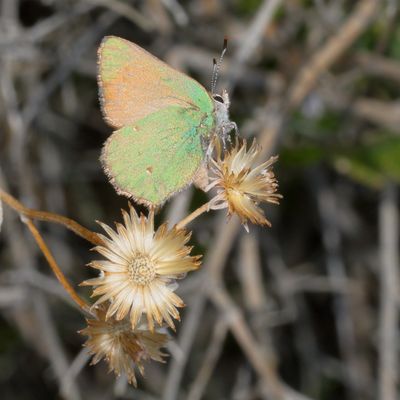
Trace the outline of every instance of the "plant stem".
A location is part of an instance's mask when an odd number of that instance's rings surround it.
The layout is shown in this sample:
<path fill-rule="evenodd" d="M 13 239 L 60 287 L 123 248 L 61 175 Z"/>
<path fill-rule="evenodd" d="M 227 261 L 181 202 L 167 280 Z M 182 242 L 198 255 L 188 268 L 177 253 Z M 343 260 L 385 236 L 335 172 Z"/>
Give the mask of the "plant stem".
<path fill-rule="evenodd" d="M 19 201 L 9 194 L 5 192 L 0 188 L 0 200 L 2 200 L 12 208 L 21 214 L 31 219 L 35 219 L 45 221 L 57 223 L 62 225 L 84 239 L 95 245 L 102 245 L 104 244 L 100 237 L 96 233 L 89 230 L 81 225 L 75 221 L 69 218 L 56 214 L 48 212 L 30 209 L 22 205 Z"/>
<path fill-rule="evenodd" d="M 205 212 L 209 212 L 211 205 L 211 201 L 204 204 L 200 207 L 184 218 L 176 225 L 176 229 L 178 229 L 178 230 L 183 228 L 196 218 Z"/>
<path fill-rule="evenodd" d="M 43 239 L 38 230 L 33 223 L 31 219 L 27 218 L 23 218 L 22 221 L 27 225 L 35 240 L 43 254 L 56 277 L 66 291 L 74 301 L 81 309 L 87 313 L 92 314 L 90 310 L 90 306 L 79 296 L 71 285 L 68 281 L 55 260 L 55 259 Z"/>

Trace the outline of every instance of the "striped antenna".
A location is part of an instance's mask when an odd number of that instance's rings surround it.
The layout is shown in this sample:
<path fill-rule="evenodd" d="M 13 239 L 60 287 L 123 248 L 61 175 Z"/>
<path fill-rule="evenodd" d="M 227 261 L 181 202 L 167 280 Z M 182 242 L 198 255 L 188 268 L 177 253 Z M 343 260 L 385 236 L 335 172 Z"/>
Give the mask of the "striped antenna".
<path fill-rule="evenodd" d="M 211 95 L 215 94 L 215 92 L 217 81 L 218 75 L 223 59 L 224 56 L 226 52 L 228 40 L 225 36 L 223 44 L 223 47 L 218 63 L 214 57 L 213 62 L 213 70 L 211 82 Z"/>

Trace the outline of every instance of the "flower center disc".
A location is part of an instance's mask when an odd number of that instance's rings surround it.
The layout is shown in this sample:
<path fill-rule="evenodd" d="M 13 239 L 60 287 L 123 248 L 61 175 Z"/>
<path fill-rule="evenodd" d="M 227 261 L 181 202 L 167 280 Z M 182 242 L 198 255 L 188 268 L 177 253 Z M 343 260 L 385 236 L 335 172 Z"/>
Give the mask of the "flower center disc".
<path fill-rule="evenodd" d="M 156 275 L 155 267 L 150 258 L 138 252 L 133 255 L 133 257 L 128 266 L 129 277 L 131 281 L 138 285 L 146 285 L 150 283 L 154 279 Z"/>

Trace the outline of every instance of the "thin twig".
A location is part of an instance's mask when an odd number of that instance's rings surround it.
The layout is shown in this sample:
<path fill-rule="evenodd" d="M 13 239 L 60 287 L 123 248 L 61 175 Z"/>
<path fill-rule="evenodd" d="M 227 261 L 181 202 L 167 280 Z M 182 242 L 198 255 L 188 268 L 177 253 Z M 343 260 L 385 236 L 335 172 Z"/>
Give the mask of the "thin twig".
<path fill-rule="evenodd" d="M 197 293 L 192 301 L 188 305 L 190 311 L 184 320 L 182 328 L 180 330 L 179 337 L 177 343 L 180 350 L 180 357 L 176 357 L 172 359 L 168 372 L 166 383 L 164 386 L 162 400 L 174 400 L 178 398 L 178 396 L 180 385 L 190 353 L 191 348 L 195 339 L 198 326 L 201 320 L 206 301 L 205 290 L 204 292 L 205 279 L 203 279 L 202 283 Z"/>
<path fill-rule="evenodd" d="M 244 65 L 248 62 L 254 54 L 262 40 L 264 35 L 264 33 L 275 15 L 277 10 L 281 4 L 283 0 L 264 0 L 262 4 L 258 9 L 246 32 L 242 36 L 241 42 L 233 57 L 233 67 L 231 71 L 227 88 L 228 92 L 232 92 L 240 75 L 242 74 Z"/>
<path fill-rule="evenodd" d="M 91 314 L 90 307 L 76 292 L 72 286 L 67 280 L 58 265 L 39 232 L 32 222 L 29 218 L 23 218 L 23 222 L 27 225 L 35 240 L 47 261 L 53 272 L 61 284 L 67 292 L 79 307 L 84 311 L 89 314 Z"/>
<path fill-rule="evenodd" d="M 284 398 L 284 392 L 278 377 L 274 360 L 271 361 L 267 356 L 266 352 L 258 345 L 247 325 L 239 308 L 234 303 L 221 283 L 218 285 L 213 284 L 209 286 L 209 294 L 211 299 L 220 310 L 221 314 L 226 320 L 233 334 L 255 370 L 259 375 L 267 394 L 273 399 L 278 400 Z"/>
<path fill-rule="evenodd" d="M 40 272 L 35 269 L 27 269 L 23 270 L 17 270 L 6 273 L 12 283 L 27 284 L 32 287 L 39 289 L 43 292 L 57 297 L 63 301 L 71 306 L 75 306 L 75 303 L 60 285 L 57 279 L 52 276 L 46 275 Z"/>
<path fill-rule="evenodd" d="M 377 14 L 376 11 L 380 0 L 363 0 L 358 3 L 353 12 L 342 26 L 338 28 L 337 33 L 331 37 L 328 41 L 306 64 L 297 77 L 293 86 L 293 90 L 290 96 L 289 107 L 294 108 L 299 105 L 310 91 L 322 73 L 325 71 L 345 52 L 368 26 L 372 19 Z"/>
<path fill-rule="evenodd" d="M 393 184 L 388 183 L 383 193 L 380 205 L 379 214 L 380 248 L 381 259 L 380 278 L 380 312 L 379 335 L 379 355 L 378 400 L 393 400 L 398 399 L 398 395 L 397 384 L 399 380 L 398 345 L 398 324 L 399 320 L 397 300 L 399 289 L 399 278 L 398 274 L 399 262 L 399 253 L 398 249 L 399 237 L 399 214 L 397 206 L 397 190 Z"/>
<path fill-rule="evenodd" d="M 179 222 L 176 226 L 176 229 L 182 229 L 185 227 L 196 218 L 202 214 L 209 211 L 210 209 L 211 201 L 204 204 L 198 208 Z"/>
<path fill-rule="evenodd" d="M 60 383 L 59 389 L 62 398 L 66 398 L 70 400 L 80 400 L 82 397 L 76 387 L 74 380 L 71 379 L 67 392 L 61 384 L 63 377 L 68 369 L 69 360 L 67 358 L 63 349 L 60 338 L 57 333 L 50 311 L 43 297 L 41 296 L 34 296 L 33 301 L 34 308 L 37 314 L 38 321 L 40 328 L 40 333 L 43 337 L 43 341 L 46 345 L 47 353 L 57 378 Z"/>
<path fill-rule="evenodd" d="M 195 379 L 194 380 L 190 388 L 187 396 L 187 400 L 199 400 L 201 399 L 208 382 L 214 370 L 220 354 L 228 331 L 228 327 L 226 321 L 219 318 L 214 327 L 212 336 L 210 343 L 204 356 L 202 364 Z"/>
<path fill-rule="evenodd" d="M 87 28 L 75 41 L 68 56 L 64 54 L 57 67 L 36 90 L 32 91 L 30 97 L 26 100 L 22 115 L 22 119 L 26 130 L 40 113 L 49 97 L 58 89 L 61 84 L 65 82 L 79 62 L 85 56 L 88 51 L 99 39 L 99 38 L 110 25 L 114 23 L 117 17 L 112 11 L 105 11 L 97 18 L 96 22 Z"/>
<path fill-rule="evenodd" d="M 91 356 L 87 350 L 87 348 L 82 348 L 80 352 L 76 356 L 63 376 L 61 383 L 61 392 L 67 392 L 70 390 L 71 386 L 82 370 L 88 362 Z"/>
<path fill-rule="evenodd" d="M 83 1 L 107 8 L 117 14 L 128 19 L 135 24 L 145 31 L 153 31 L 156 27 L 154 22 L 147 18 L 136 10 L 136 9 L 127 3 L 123 1 L 117 0 L 85 0 Z"/>
<path fill-rule="evenodd" d="M 326 261 L 328 276 L 333 285 L 337 279 L 345 281 L 347 278 L 346 269 L 341 252 L 341 234 L 337 222 L 337 216 L 338 212 L 337 208 L 335 195 L 326 183 L 323 174 L 315 173 L 312 177 L 313 187 L 317 188 L 317 203 L 321 221 L 322 236 L 326 257 Z M 356 341 L 352 316 L 351 291 L 336 294 L 333 302 L 339 346 L 341 352 L 345 361 L 346 369 L 345 375 L 349 391 L 349 398 L 359 397 L 362 383 L 359 371 L 356 353 Z"/>
<path fill-rule="evenodd" d="M 1 229 L 3 221 L 3 207 L 1 199 L 0 202 L 0 231 L 1 233 Z"/>
<path fill-rule="evenodd" d="M 0 307 L 14 307 L 22 305 L 24 301 L 27 301 L 27 294 L 21 286 L 17 285 L 12 286 L 8 285 L 0 285 Z"/>
<path fill-rule="evenodd" d="M 30 209 L 24 206 L 16 199 L 12 196 L 1 189 L 0 190 L 0 199 L 4 201 L 8 205 L 16 211 L 24 216 L 28 218 L 51 222 L 63 225 L 65 227 L 86 240 L 95 245 L 102 245 L 104 244 L 100 237 L 95 233 L 89 230 L 81 225 L 75 221 L 69 218 L 56 214 L 48 212 Z"/>
<path fill-rule="evenodd" d="M 237 232 L 236 225 L 238 229 L 240 224 L 237 218 L 233 218 L 229 223 L 225 223 L 225 217 L 221 215 L 217 220 L 217 230 L 215 234 L 216 239 L 214 245 L 206 256 L 204 263 L 203 275 L 201 284 L 199 285 L 198 292 L 194 300 L 189 305 L 190 309 L 190 313 L 184 321 L 179 335 L 178 344 L 182 352 L 182 357 L 179 359 L 173 359 L 170 366 L 165 387 L 163 391 L 163 400 L 175 400 L 178 396 L 179 389 L 185 368 L 196 334 L 199 325 L 201 321 L 207 298 L 207 287 L 209 284 L 208 276 L 210 272 L 216 274 L 221 272 L 227 258 Z"/>
<path fill-rule="evenodd" d="M 68 361 L 54 325 L 53 321 L 49 316 L 49 307 L 42 293 L 36 290 L 31 290 L 26 285 L 22 285 L 23 290 L 29 297 L 30 301 L 25 303 L 23 308 L 14 308 L 12 316 L 22 335 L 41 356 L 47 358 L 60 386 L 63 375 L 67 368 Z M 4 228 L 14 265 L 21 271 L 26 271 L 30 269 L 35 269 L 36 265 L 34 253 L 31 243 L 21 246 L 20 243 L 27 239 L 14 219 L 10 218 Z M 71 382 L 70 390 L 66 393 L 62 392 L 62 397 L 68 400 L 76 400 L 80 399 L 79 388 L 76 382 Z M 5 187 L 6 183 L 3 178 L 1 169 L 0 171 L 0 185 Z"/>
<path fill-rule="evenodd" d="M 261 262 L 259 254 L 259 245 L 256 235 L 243 234 L 240 239 L 240 254 L 239 265 L 237 266 L 238 274 L 242 286 L 244 303 L 249 311 L 254 314 L 255 314 L 266 308 L 267 298 L 263 285 L 263 280 L 261 268 Z"/>
<path fill-rule="evenodd" d="M 389 79 L 395 82 L 400 83 L 400 62 L 397 60 L 395 60 L 371 53 L 364 52 L 355 55 L 354 59 L 357 64 L 362 68 L 363 72 L 380 77 L 384 77 L 385 79 Z"/>

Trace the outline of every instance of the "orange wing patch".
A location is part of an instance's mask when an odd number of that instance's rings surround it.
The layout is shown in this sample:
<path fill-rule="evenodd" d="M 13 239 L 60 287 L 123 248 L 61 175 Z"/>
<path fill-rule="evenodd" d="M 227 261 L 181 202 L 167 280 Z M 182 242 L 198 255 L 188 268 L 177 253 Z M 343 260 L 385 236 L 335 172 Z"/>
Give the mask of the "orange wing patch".
<path fill-rule="evenodd" d="M 193 107 L 193 101 L 188 94 L 188 84 L 192 82 L 199 86 L 197 82 L 177 71 L 135 44 L 117 37 L 109 36 L 102 40 L 98 53 L 99 72 L 98 79 L 102 109 L 105 119 L 111 126 L 118 128 L 131 124 L 160 109 L 171 105 L 180 106 L 185 108 Z"/>

